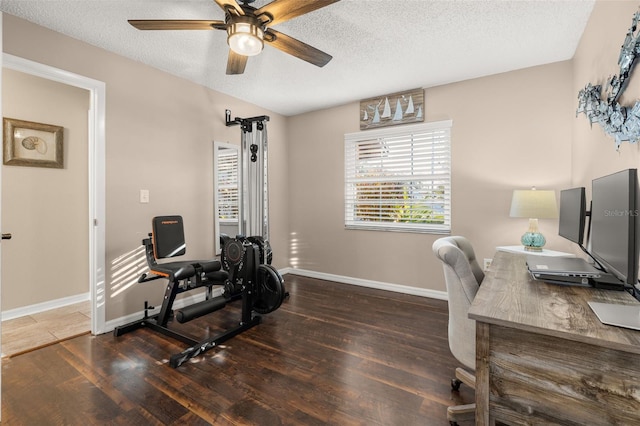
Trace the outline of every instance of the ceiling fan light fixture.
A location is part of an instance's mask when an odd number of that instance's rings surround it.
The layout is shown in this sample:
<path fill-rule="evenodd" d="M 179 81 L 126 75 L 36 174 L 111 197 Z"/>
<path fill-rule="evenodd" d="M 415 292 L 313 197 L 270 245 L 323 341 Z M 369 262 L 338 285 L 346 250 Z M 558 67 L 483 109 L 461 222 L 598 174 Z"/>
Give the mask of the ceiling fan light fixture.
<path fill-rule="evenodd" d="M 234 22 L 228 26 L 227 30 L 228 34 L 227 42 L 230 48 L 239 55 L 248 56 L 254 56 L 260 53 L 264 46 L 264 31 L 258 26 L 251 22 Z"/>

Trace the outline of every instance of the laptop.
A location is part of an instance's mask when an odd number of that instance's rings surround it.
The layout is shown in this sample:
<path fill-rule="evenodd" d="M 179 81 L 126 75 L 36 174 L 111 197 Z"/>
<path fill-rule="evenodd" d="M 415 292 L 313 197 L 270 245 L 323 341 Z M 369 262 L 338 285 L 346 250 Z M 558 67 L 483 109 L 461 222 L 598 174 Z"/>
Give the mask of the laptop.
<path fill-rule="evenodd" d="M 591 280 L 599 278 L 605 274 L 582 258 L 572 257 L 562 257 L 538 255 L 527 255 L 526 260 L 527 268 L 534 279 L 552 283 L 583 286 L 591 286 Z"/>
<path fill-rule="evenodd" d="M 541 273 L 548 275 L 577 277 L 598 278 L 604 273 L 582 258 L 574 257 L 562 257 L 550 256 L 528 255 L 526 259 L 528 269 L 532 274 Z"/>

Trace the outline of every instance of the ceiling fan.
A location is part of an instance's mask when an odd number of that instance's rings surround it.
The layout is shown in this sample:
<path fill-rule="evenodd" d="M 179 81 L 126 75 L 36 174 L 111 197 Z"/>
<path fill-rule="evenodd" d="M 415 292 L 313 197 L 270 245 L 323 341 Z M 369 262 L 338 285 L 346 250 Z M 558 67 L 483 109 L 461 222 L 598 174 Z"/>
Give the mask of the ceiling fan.
<path fill-rule="evenodd" d="M 127 20 L 131 25 L 141 30 L 224 30 L 228 33 L 227 42 L 230 48 L 227 65 L 226 74 L 242 74 L 245 69 L 248 57 L 259 54 L 262 50 L 265 42 L 286 53 L 297 57 L 319 67 L 326 65 L 332 58 L 332 56 L 287 35 L 274 30 L 271 26 L 297 17 L 329 5 L 340 0 L 275 0 L 258 9 L 249 5 L 256 0 L 241 0 L 241 5 L 235 0 L 213 0 L 225 11 L 225 20 Z"/>

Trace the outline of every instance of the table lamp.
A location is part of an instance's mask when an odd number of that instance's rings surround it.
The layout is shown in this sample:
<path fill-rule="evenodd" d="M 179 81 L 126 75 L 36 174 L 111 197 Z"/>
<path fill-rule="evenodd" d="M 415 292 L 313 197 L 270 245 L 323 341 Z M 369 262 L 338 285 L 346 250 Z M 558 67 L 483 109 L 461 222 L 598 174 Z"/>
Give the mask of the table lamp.
<path fill-rule="evenodd" d="M 535 251 L 540 252 L 546 241 L 543 235 L 539 232 L 538 225 L 538 219 L 557 218 L 558 214 L 555 191 L 551 190 L 537 190 L 533 188 L 530 190 L 514 190 L 511 204 L 510 217 L 529 218 L 529 229 L 522 235 L 521 241 L 526 251 Z"/>

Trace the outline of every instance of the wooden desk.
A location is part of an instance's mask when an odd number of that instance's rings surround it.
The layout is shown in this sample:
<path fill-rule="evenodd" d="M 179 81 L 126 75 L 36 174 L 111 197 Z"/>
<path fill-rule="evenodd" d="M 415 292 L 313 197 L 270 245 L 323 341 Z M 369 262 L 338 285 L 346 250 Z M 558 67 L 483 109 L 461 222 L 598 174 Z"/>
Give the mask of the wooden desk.
<path fill-rule="evenodd" d="M 562 286 L 533 281 L 526 270 L 525 256 L 498 251 L 470 309 L 468 316 L 476 321 L 476 425 L 493 425 L 497 421 L 508 424 L 578 424 L 585 425 L 640 424 L 640 332 L 601 324 L 588 306 L 587 301 L 633 304 L 639 303 L 626 292 L 599 290 L 590 288 Z"/>

